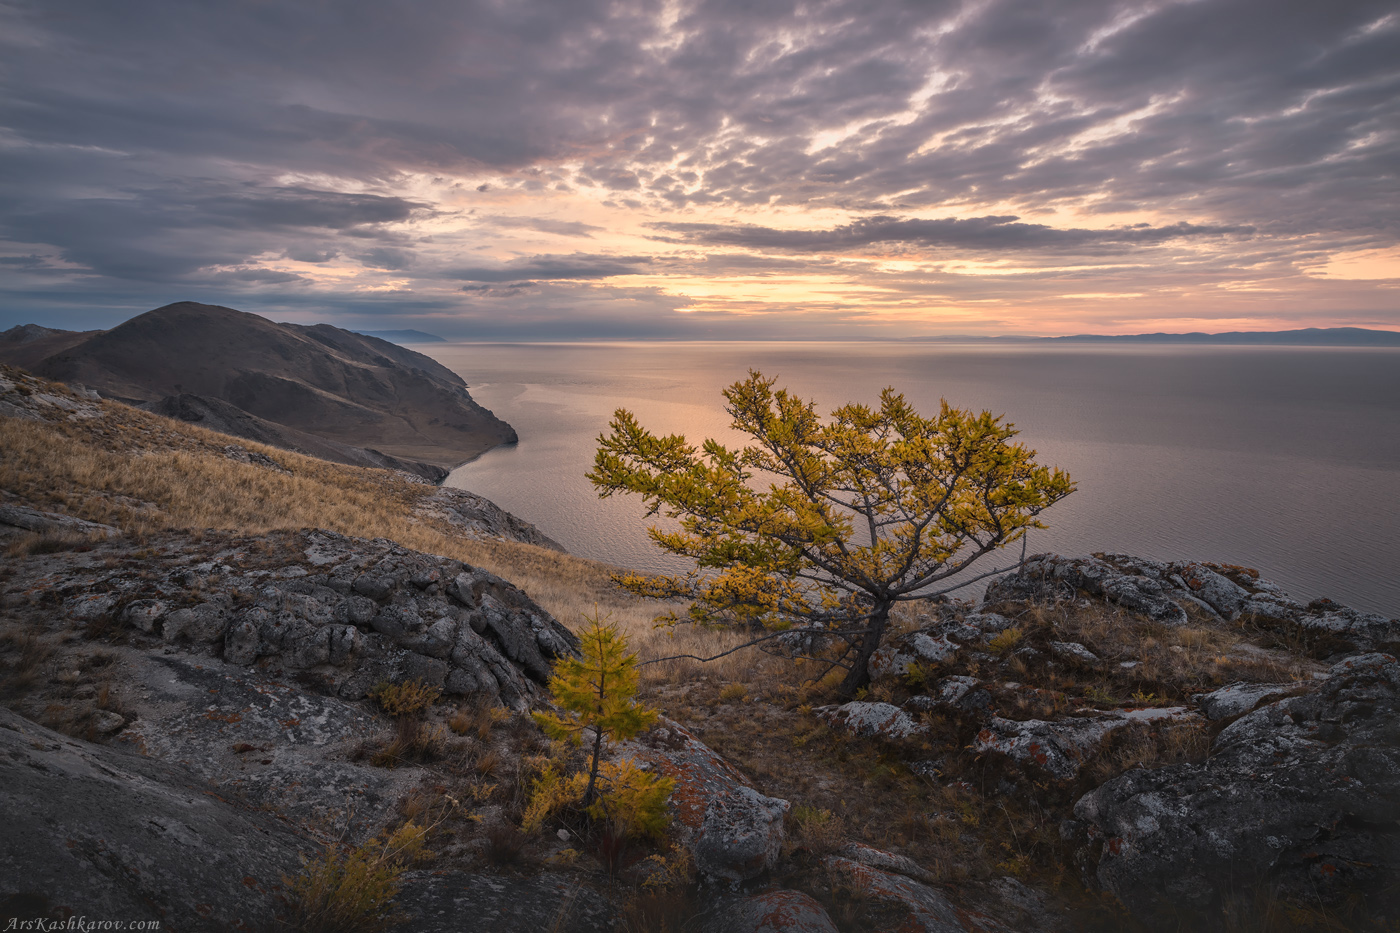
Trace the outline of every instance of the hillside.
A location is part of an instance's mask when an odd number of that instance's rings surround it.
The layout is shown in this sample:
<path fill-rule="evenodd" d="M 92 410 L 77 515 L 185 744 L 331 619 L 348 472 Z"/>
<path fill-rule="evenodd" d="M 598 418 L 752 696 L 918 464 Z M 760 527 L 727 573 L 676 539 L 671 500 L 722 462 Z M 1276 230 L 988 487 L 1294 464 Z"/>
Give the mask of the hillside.
<path fill-rule="evenodd" d="M 1389 930 L 1400 913 L 1400 663 L 1400 623 L 1321 600 L 1303 606 L 1247 568 L 1197 563 L 1162 564 L 1115 555 L 1037 558 L 974 604 L 946 600 L 903 607 L 861 699 L 842 703 L 814 645 L 799 662 L 748 650 L 705 665 L 676 655 L 718 656 L 742 641 L 736 633 L 652 627 L 655 609 L 611 587 L 609 566 L 564 555 L 536 530 L 477 497 L 381 470 L 339 465 L 233 438 L 0 367 L 0 731 L 0 800 L 22 835 L 0 840 L 0 897 L 8 911 L 166 918 L 168 929 L 276 928 L 301 908 L 291 878 L 337 853 L 362 858 L 385 833 L 424 827 L 429 850 L 403 877 L 401 932 L 448 933 L 487 916 L 494 931 L 619 931 L 1035 933 L 1138 930 Z M 639 696 L 667 718 L 611 752 L 676 780 L 665 839 L 627 839 L 567 808 L 532 823 L 528 816 L 558 774 L 582 766 L 577 750 L 547 741 L 527 712 L 546 704 L 547 662 L 568 653 L 569 630 L 594 613 L 615 620 L 643 661 Z M 443 691 L 417 721 L 395 716 L 372 698 L 379 684 L 415 682 Z"/>
<path fill-rule="evenodd" d="M 384 340 L 321 324 L 310 326 L 275 323 L 259 316 L 217 306 L 180 302 L 147 312 L 107 331 L 75 333 L 20 327 L 0 335 L 0 359 L 52 380 L 91 387 L 103 395 L 197 421 L 214 414 L 213 428 L 345 463 L 410 469 L 433 479 L 491 447 L 515 441 L 514 430 L 472 400 L 461 377 L 427 357 Z"/>

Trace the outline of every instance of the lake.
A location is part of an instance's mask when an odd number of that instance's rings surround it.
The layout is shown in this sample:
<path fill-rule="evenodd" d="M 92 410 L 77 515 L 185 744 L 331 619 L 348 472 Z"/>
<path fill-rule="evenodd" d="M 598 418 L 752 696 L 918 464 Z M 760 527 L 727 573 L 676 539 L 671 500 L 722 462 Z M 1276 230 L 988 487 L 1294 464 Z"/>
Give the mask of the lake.
<path fill-rule="evenodd" d="M 676 568 L 646 540 L 642 504 L 634 499 L 599 500 L 584 476 L 615 408 L 629 408 L 651 431 L 733 441 L 720 390 L 756 368 L 826 411 L 848 401 L 876 402 L 881 388 L 893 385 L 926 415 L 940 402 L 1004 414 L 1044 462 L 1068 469 L 1079 491 L 1041 515 L 1049 530 L 1032 532 L 1030 550 L 1078 554 L 1107 550 L 1163 560 L 1192 559 L 1251 565 L 1302 600 L 1326 596 L 1367 611 L 1400 616 L 1400 350 L 1363 348 L 962 345 L 907 343 L 656 343 L 440 344 L 416 346 L 463 376 L 474 398 L 518 429 L 520 443 L 489 452 L 453 472 L 446 484 L 475 491 L 534 524 L 576 554 L 646 571 Z"/>

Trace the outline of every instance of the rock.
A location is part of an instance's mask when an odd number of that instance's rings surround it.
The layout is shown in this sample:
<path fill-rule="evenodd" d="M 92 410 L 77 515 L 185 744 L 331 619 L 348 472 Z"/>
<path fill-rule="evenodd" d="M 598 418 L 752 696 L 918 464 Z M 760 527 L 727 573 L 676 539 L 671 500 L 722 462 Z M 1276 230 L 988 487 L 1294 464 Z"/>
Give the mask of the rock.
<path fill-rule="evenodd" d="M 858 897 L 883 903 L 904 915 L 904 922 L 897 928 L 925 933 L 967 933 L 968 929 L 960 919 L 960 913 L 938 889 L 899 874 L 886 871 L 840 856 L 830 856 L 823 862 L 834 883 L 849 887 Z M 895 929 L 894 923 L 886 928 Z"/>
<path fill-rule="evenodd" d="M 912 878 L 927 883 L 931 883 L 935 880 L 932 875 L 909 857 L 886 852 L 860 843 L 848 843 L 838 852 L 840 856 L 870 867 Z"/>
<path fill-rule="evenodd" d="M 929 665 L 936 664 L 950 657 L 961 647 L 959 643 L 952 641 L 947 634 L 939 631 L 921 630 L 898 638 L 876 650 L 869 660 L 869 670 L 872 678 L 906 675 L 914 664 Z"/>
<path fill-rule="evenodd" d="M 853 701 L 837 706 L 818 707 L 815 711 L 819 718 L 834 727 L 840 728 L 858 737 L 879 738 L 891 741 L 902 741 L 919 738 L 927 734 L 928 730 L 900 708 L 891 704 L 880 702 Z"/>
<path fill-rule="evenodd" d="M 167 612 L 167 605 L 164 601 L 155 599 L 141 599 L 128 604 L 120 615 L 121 620 L 148 634 L 158 634 L 158 624 L 160 620 Z"/>
<path fill-rule="evenodd" d="M 231 624 L 225 636 L 223 657 L 233 664 L 250 665 L 257 659 L 261 641 L 258 623 L 244 616 Z"/>
<path fill-rule="evenodd" d="M 502 933 L 607 933 L 619 929 L 619 910 L 605 896 L 567 876 L 548 871 L 528 876 L 500 875 L 478 872 L 415 870 L 403 875 L 404 888 L 397 904 L 408 917 L 392 929 L 393 933 L 471 933 L 475 931 Z"/>
<path fill-rule="evenodd" d="M 1183 707 L 1122 710 L 1084 717 L 1050 721 L 1035 720 L 1017 721 L 995 717 L 978 733 L 973 746 L 978 752 L 997 751 L 1023 763 L 1037 766 L 1056 778 L 1066 780 L 1074 777 L 1085 760 L 1093 755 L 1111 732 L 1135 723 L 1169 720 L 1185 721 L 1198 716 Z"/>
<path fill-rule="evenodd" d="M 719 904 L 707 914 L 700 933 L 837 933 L 837 928 L 820 903 L 810 896 L 801 892 L 787 889 L 779 889 Z"/>
<path fill-rule="evenodd" d="M 1297 692 L 1302 685 L 1296 683 L 1278 684 L 1235 682 L 1209 693 L 1195 695 L 1193 699 L 1208 719 L 1215 721 L 1248 712 L 1265 699 L 1278 697 Z"/>
<path fill-rule="evenodd" d="M 1085 823 L 1096 852 L 1095 878 L 1146 925 L 1166 928 L 1218 916 L 1223 904 L 1236 893 L 1261 886 L 1273 896 L 1333 907 L 1352 901 L 1364 905 L 1400 874 L 1400 666 L 1392 655 L 1374 653 L 1338 662 L 1312 693 L 1276 701 L 1238 719 L 1217 736 L 1207 762 L 1128 772 L 1083 796 L 1075 805 L 1075 816 Z"/>
<path fill-rule="evenodd" d="M 1194 605 L 1212 618 L 1246 618 L 1266 627 L 1303 632 L 1314 640 L 1313 653 L 1318 656 L 1340 656 L 1346 653 L 1400 650 L 1400 620 L 1358 611 L 1328 600 L 1318 600 L 1305 606 L 1289 597 L 1278 585 L 1259 578 L 1256 570 L 1201 562 L 1162 563 L 1120 554 L 1106 554 L 1095 557 L 1070 558 L 1052 554 L 1041 554 L 1028 559 L 1021 573 L 1001 578 L 986 588 L 984 603 L 1064 598 L 1077 588 L 1142 613 L 1163 624 L 1178 625 L 1187 622 L 1185 606 Z"/>
<path fill-rule="evenodd" d="M 126 725 L 124 717 L 119 714 L 109 710 L 98 710 L 93 716 L 93 729 L 99 735 L 110 735 L 119 731 Z"/>
<path fill-rule="evenodd" d="M 772 868 L 777 862 L 785 834 L 783 820 L 790 806 L 788 801 L 763 795 L 751 787 L 741 786 L 708 801 L 699 831 L 691 845 L 697 870 L 711 877 L 738 882 L 755 878 Z"/>
<path fill-rule="evenodd" d="M 1057 658 L 1090 666 L 1097 666 L 1100 662 L 1100 658 L 1079 642 L 1072 642 L 1050 641 L 1051 653 Z"/>
<path fill-rule="evenodd" d="M 1022 575 L 1058 581 L 1103 597 L 1126 608 L 1141 612 L 1155 621 L 1170 625 L 1182 625 L 1188 620 L 1185 610 L 1167 596 L 1160 580 L 1150 574 L 1159 574 L 1166 571 L 1162 565 L 1122 557 L 1123 562 L 1136 563 L 1132 567 L 1121 569 L 1107 560 L 1092 557 L 1066 558 L 1055 555 L 1038 555 L 1026 562 Z"/>
<path fill-rule="evenodd" d="M 475 695 L 520 710 L 544 700 L 552 660 L 577 653 L 577 638 L 508 582 L 450 559 L 412 552 L 385 540 L 365 541 L 323 531 L 275 532 L 254 539 L 210 531 L 195 540 L 182 533 L 167 533 L 141 568 L 110 570 L 92 559 L 106 550 L 121 553 L 119 543 L 101 543 L 85 554 L 65 552 L 41 555 L 47 572 L 63 582 L 65 616 L 90 621 L 116 616 L 130 627 L 138 647 L 144 636 L 158 636 L 172 648 L 195 647 L 203 654 L 220 652 L 231 664 L 288 672 L 316 672 L 330 691 L 346 699 L 362 698 L 379 680 L 420 679 L 462 696 Z M 466 577 L 475 610 L 465 610 L 441 590 Z M 18 579 L 0 594 L 0 601 L 11 597 Z M 46 614 L 33 620 L 44 626 L 55 623 Z M 195 592 L 202 602 L 188 605 Z"/>
<path fill-rule="evenodd" d="M 122 535 L 120 529 L 109 525 L 97 523 L 58 513 L 53 513 L 17 505 L 0 505 L 0 525 L 6 525 L 42 534 L 68 534 L 80 537 L 102 538 Z"/>
<path fill-rule="evenodd" d="M 697 868 L 709 875 L 730 880 L 745 880 L 766 871 L 778 857 L 785 834 L 782 816 L 790 806 L 787 801 L 762 795 L 739 770 L 674 721 L 661 717 L 653 728 L 636 739 L 618 744 L 614 750 L 619 757 L 629 757 L 676 783 L 668 804 L 675 819 L 675 828 L 680 839 L 694 854 Z"/>
<path fill-rule="evenodd" d="M 204 781 L 180 766 L 62 736 L 0 708 L 0 812 L 5 813 L 5 832 L 0 834 L 0 894 L 28 894 L 38 910 L 52 917 L 157 922 L 161 929 L 194 930 L 274 929 L 280 925 L 282 877 L 298 873 L 301 853 L 312 854 L 319 848 L 270 814 L 228 803 L 208 790 Z"/>
<path fill-rule="evenodd" d="M 162 624 L 161 635 L 166 642 L 187 641 L 197 644 L 206 644 L 218 641 L 223 638 L 228 625 L 227 615 L 224 608 L 214 603 L 206 602 L 193 607 L 174 611 L 165 616 Z"/>
<path fill-rule="evenodd" d="M 1203 563 L 1170 564 L 1170 569 L 1176 572 L 1192 593 L 1225 618 L 1232 618 L 1250 597 L 1250 592 L 1218 573 Z"/>
<path fill-rule="evenodd" d="M 566 552 L 563 547 L 545 535 L 535 526 L 500 508 L 488 500 L 465 490 L 442 486 L 437 488 L 419 506 L 418 511 L 442 518 L 455 528 L 472 537 L 492 537 L 523 542 L 561 552 Z"/>

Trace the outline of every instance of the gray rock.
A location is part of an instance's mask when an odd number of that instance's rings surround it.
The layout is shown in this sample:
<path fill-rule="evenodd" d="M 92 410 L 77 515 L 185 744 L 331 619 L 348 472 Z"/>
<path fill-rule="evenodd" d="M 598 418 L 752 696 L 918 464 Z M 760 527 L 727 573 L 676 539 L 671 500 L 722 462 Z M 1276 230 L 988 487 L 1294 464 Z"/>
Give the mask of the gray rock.
<path fill-rule="evenodd" d="M 245 615 L 231 624 L 225 636 L 223 657 L 228 661 L 235 664 L 246 665 L 252 664 L 257 658 L 261 641 L 259 624 Z"/>
<path fill-rule="evenodd" d="M 1266 698 L 1278 697 L 1297 692 L 1301 685 L 1296 683 L 1278 684 L 1267 684 L 1235 682 L 1208 693 L 1196 695 L 1192 698 L 1209 720 L 1218 720 L 1248 712 Z"/>
<path fill-rule="evenodd" d="M 902 875 L 927 883 L 934 882 L 933 875 L 909 857 L 887 852 L 861 843 L 848 843 L 838 852 L 841 856 L 866 866 Z"/>
<path fill-rule="evenodd" d="M 745 881 L 762 875 L 776 864 L 785 835 L 783 819 L 790 806 L 788 801 L 763 795 L 750 787 L 740 786 L 726 794 L 712 798 L 708 803 L 700 830 L 692 845 L 697 869 L 708 876 L 731 881 Z"/>
<path fill-rule="evenodd" d="M 1216 916 L 1234 891 L 1263 886 L 1285 900 L 1302 898 L 1328 907 L 1352 901 L 1364 904 L 1400 873 L 1400 664 L 1393 656 L 1375 653 L 1340 661 L 1314 692 L 1274 702 L 1242 717 L 1220 733 L 1206 762 L 1132 771 L 1092 791 L 1077 802 L 1074 814 L 1085 823 L 1097 852 L 1095 877 L 1143 923 L 1163 927 Z"/>
<path fill-rule="evenodd" d="M 805 893 L 788 889 L 780 889 L 720 903 L 705 915 L 701 933 L 838 933 L 838 929 L 820 903 Z"/>
<path fill-rule="evenodd" d="M 1225 618 L 1232 618 L 1250 597 L 1250 592 L 1202 563 L 1172 564 L 1172 568 L 1188 587 L 1191 593 L 1208 604 Z"/>
<path fill-rule="evenodd" d="M 161 629 L 162 638 L 167 642 L 187 641 L 199 644 L 207 644 L 221 640 L 228 626 L 228 617 L 223 607 L 206 601 L 194 607 L 174 611 L 164 617 Z"/>
<path fill-rule="evenodd" d="M 228 803 L 207 791 L 205 781 L 176 765 L 61 736 L 0 708 L 0 812 L 5 813 L 6 831 L 0 834 L 0 874 L 6 894 L 30 892 L 50 913 L 98 920 L 157 921 L 163 929 L 196 930 L 275 929 L 279 924 L 281 878 L 298 873 L 301 855 L 317 848 L 271 815 Z"/>
<path fill-rule="evenodd" d="M 931 886 L 896 873 L 885 871 L 841 856 L 830 856 L 823 862 L 833 880 L 848 887 L 860 897 L 895 907 L 908 916 L 898 929 L 923 931 L 923 933 L 968 933 L 968 928 L 961 920 L 960 913 L 942 892 Z"/>
<path fill-rule="evenodd" d="M 121 530 L 109 525 L 97 523 L 58 513 L 53 513 L 17 505 L 0 505 L 0 525 L 5 525 L 43 534 L 69 534 L 81 537 L 100 538 L 121 536 Z"/>
<path fill-rule="evenodd" d="M 1051 641 L 1050 645 L 1051 653 L 1058 658 L 1091 666 L 1097 666 L 1100 662 L 1100 658 L 1082 644 L 1077 642 L 1071 642 Z"/>
<path fill-rule="evenodd" d="M 609 933 L 618 928 L 619 909 L 603 895 L 565 875 L 548 871 L 526 877 L 475 872 L 418 870 L 405 873 L 399 904 L 408 917 L 392 930 L 396 933 L 470 933 L 477 930 L 495 933 Z"/>
<path fill-rule="evenodd" d="M 169 609 L 164 601 L 156 599 L 141 599 L 128 604 L 121 614 L 121 620 L 148 634 L 159 634 L 159 623 Z"/>
<path fill-rule="evenodd" d="M 860 737 L 877 738 L 896 742 L 919 738 L 927 734 L 928 729 L 899 707 L 881 702 L 852 701 L 838 706 L 819 707 L 814 711 L 818 717 L 830 725 Z"/>
<path fill-rule="evenodd" d="M 1107 735 L 1130 724 L 1147 722 L 1200 720 L 1199 716 L 1182 707 L 1123 710 L 1055 721 L 1030 720 L 1018 721 L 995 717 L 978 733 L 973 746 L 978 752 L 997 751 L 1025 764 L 1036 766 L 1058 779 L 1067 780 L 1074 777 L 1082 764 L 1096 753 Z"/>

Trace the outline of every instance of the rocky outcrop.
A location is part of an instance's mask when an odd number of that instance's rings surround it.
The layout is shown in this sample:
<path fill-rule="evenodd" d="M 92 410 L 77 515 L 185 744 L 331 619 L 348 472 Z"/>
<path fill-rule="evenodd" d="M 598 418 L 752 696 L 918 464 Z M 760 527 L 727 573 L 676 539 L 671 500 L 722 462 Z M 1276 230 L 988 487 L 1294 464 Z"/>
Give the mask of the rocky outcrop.
<path fill-rule="evenodd" d="M 1236 682 L 1207 693 L 1195 696 L 1194 701 L 1208 719 L 1215 721 L 1237 716 L 1251 711 L 1262 701 L 1274 699 L 1301 691 L 1306 686 L 1295 683 L 1272 684 Z"/>
<path fill-rule="evenodd" d="M 936 888 L 900 874 L 842 856 L 831 856 L 825 860 L 824 865 L 834 884 L 847 888 L 858 897 L 875 902 L 891 914 L 889 927 L 925 933 L 968 933 L 969 927 L 963 921 L 962 913 Z"/>
<path fill-rule="evenodd" d="M 1189 606 L 1207 617 L 1226 620 L 1247 620 L 1262 626 L 1300 633 L 1313 642 L 1313 652 L 1321 656 L 1400 648 L 1400 620 L 1358 611 L 1324 599 L 1304 605 L 1291 598 L 1277 585 L 1259 578 L 1258 572 L 1247 568 L 1200 562 L 1159 562 L 1118 554 L 1073 558 L 1046 553 L 1029 559 L 1020 573 L 1003 578 L 989 586 L 983 601 L 989 603 L 1032 596 L 1072 595 L 1081 590 L 1168 625 L 1186 624 Z"/>
<path fill-rule="evenodd" d="M 1142 922 L 1165 929 L 1194 921 L 1206 927 L 1232 898 L 1254 896 L 1259 888 L 1331 907 L 1353 901 L 1372 904 L 1394 895 L 1393 882 L 1400 872 L 1400 663 L 1391 655 L 1373 653 L 1340 661 L 1313 692 L 1272 702 L 1235 721 L 1216 737 L 1208 761 L 1126 773 L 1085 795 L 1074 807 L 1092 864 L 1093 876 Z"/>
<path fill-rule="evenodd" d="M 448 487 L 439 487 L 417 507 L 419 512 L 440 518 L 458 532 L 471 537 L 490 537 L 517 541 L 561 552 L 566 551 L 562 546 L 541 532 L 536 526 L 517 517 L 484 498 L 464 490 Z"/>
<path fill-rule="evenodd" d="M 17 919 L 158 921 L 161 929 L 175 931 L 263 930 L 276 928 L 287 913 L 282 877 L 298 873 L 301 853 L 314 853 L 317 847 L 272 814 L 225 799 L 184 767 L 63 736 L 0 708 L 0 812 L 5 813 L 5 831 L 0 834 L 0 896 Z"/>
<path fill-rule="evenodd" d="M 837 933 L 837 928 L 821 904 L 809 895 L 794 890 L 780 889 L 720 903 L 704 918 L 702 933 Z"/>
<path fill-rule="evenodd" d="M 731 881 L 745 881 L 759 876 L 776 865 L 785 835 L 783 818 L 790 806 L 789 801 L 763 796 L 746 776 L 680 725 L 663 717 L 655 727 L 635 740 L 618 744 L 615 754 L 630 757 L 676 783 L 669 802 L 681 841 L 691 850 L 698 870 L 706 876 Z"/>
<path fill-rule="evenodd" d="M 61 600 L 62 616 L 91 623 L 111 621 L 154 643 L 270 672 L 309 672 L 341 699 L 363 698 L 378 681 L 419 680 L 455 696 L 471 697 L 521 710 L 542 699 L 553 659 L 575 654 L 577 638 L 507 581 L 457 561 L 411 551 L 381 539 L 369 541 L 316 531 L 274 533 L 258 540 L 206 533 L 196 542 L 172 533 L 137 567 L 111 569 L 105 565 L 105 545 L 84 554 L 57 554 L 35 559 L 47 588 Z"/>
<path fill-rule="evenodd" d="M 0 525 L 42 534 L 70 535 L 87 538 L 117 536 L 121 534 L 120 530 L 110 525 L 92 522 L 66 515 L 15 505 L 0 505 Z"/>
<path fill-rule="evenodd" d="M 1055 721 L 1028 720 L 1016 721 L 994 716 L 975 738 L 974 749 L 980 752 L 994 751 L 1008 756 L 1024 764 L 1034 765 L 1057 779 L 1066 780 L 1075 776 L 1083 763 L 1094 756 L 1108 735 L 1133 724 L 1167 721 L 1181 722 L 1200 717 L 1183 707 L 1124 709 L 1105 713 L 1086 711 L 1079 716 Z"/>

